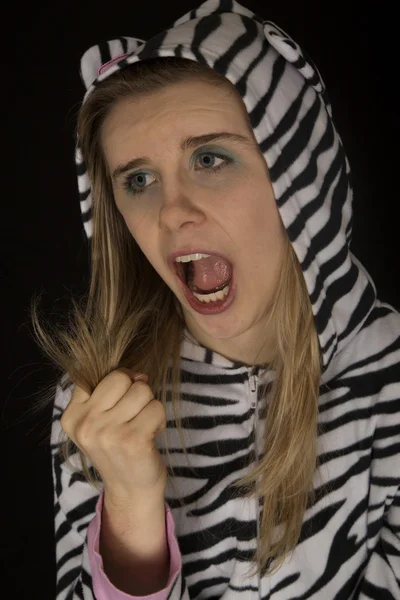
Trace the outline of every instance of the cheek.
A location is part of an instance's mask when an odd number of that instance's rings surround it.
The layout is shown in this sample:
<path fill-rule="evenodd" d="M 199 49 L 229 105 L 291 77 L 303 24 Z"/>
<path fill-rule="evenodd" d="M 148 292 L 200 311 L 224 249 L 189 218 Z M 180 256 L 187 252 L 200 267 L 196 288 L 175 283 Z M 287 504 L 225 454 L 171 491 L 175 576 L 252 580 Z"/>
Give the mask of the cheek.
<path fill-rule="evenodd" d="M 140 247 L 141 245 L 141 237 L 146 237 L 142 235 L 144 231 L 143 223 L 137 219 L 136 219 L 129 215 L 123 215 L 124 220 L 127 227 L 131 234 L 137 242 Z"/>
<path fill-rule="evenodd" d="M 235 193 L 234 209 L 235 215 L 235 220 L 240 223 L 244 233 L 250 236 L 254 233 L 257 240 L 261 237 L 265 240 L 273 240 L 281 237 L 281 221 L 279 213 L 273 193 L 268 183 L 262 182 L 260 185 L 245 186 L 240 193 Z"/>
<path fill-rule="evenodd" d="M 146 224 L 144 217 L 139 215 L 134 215 L 127 211 L 120 211 L 122 217 L 128 230 L 143 253 L 147 257 L 150 262 L 152 262 L 149 257 L 151 256 L 151 243 L 152 236 Z"/>
<path fill-rule="evenodd" d="M 242 200 L 241 209 L 237 211 L 236 222 L 242 237 L 242 243 L 258 256 L 261 261 L 268 260 L 275 267 L 279 267 L 282 257 L 286 233 L 284 229 L 270 183 L 262 181 L 259 185 L 248 188 L 245 196 Z"/>
<path fill-rule="evenodd" d="M 146 258 L 162 279 L 166 280 L 165 264 L 161 264 L 159 248 L 157 244 L 157 232 L 152 230 L 151 222 L 152 224 L 154 222 L 154 218 L 147 220 L 145 216 L 139 216 L 125 215 L 124 219 L 127 227 L 129 229 L 130 233 Z"/>
<path fill-rule="evenodd" d="M 142 248 L 142 241 L 146 239 L 146 226 L 145 215 L 136 210 L 130 208 L 121 202 L 117 203 L 117 207 L 126 226 L 129 231 L 139 246 Z"/>

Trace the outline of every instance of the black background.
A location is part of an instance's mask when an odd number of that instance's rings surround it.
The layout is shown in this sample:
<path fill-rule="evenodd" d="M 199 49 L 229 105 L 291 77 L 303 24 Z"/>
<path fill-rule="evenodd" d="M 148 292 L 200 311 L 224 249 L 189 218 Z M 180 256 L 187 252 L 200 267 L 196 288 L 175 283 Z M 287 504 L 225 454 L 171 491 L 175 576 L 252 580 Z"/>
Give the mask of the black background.
<path fill-rule="evenodd" d="M 44 290 L 44 308 L 64 310 L 68 290 L 81 291 L 87 282 L 87 247 L 81 222 L 73 159 L 75 115 L 84 92 L 79 75 L 79 58 L 88 47 L 100 41 L 126 35 L 145 39 L 170 26 L 174 20 L 201 3 L 184 1 L 113 2 L 109 5 L 91 1 L 72 1 L 62 4 L 47 2 L 8 6 L 7 18 L 3 16 L 2 114 L 3 184 L 1 236 L 3 247 L 2 291 L 4 391 L 1 396 L 1 481 L 0 532 L 2 573 L 0 583 L 8 598 L 55 600 L 55 566 L 53 520 L 53 493 L 48 439 L 52 406 L 36 415 L 27 412 L 37 401 L 42 387 L 56 374 L 33 342 L 29 327 L 29 303 L 34 292 Z M 366 3 L 305 0 L 270 2 L 243 0 L 243 4 L 266 19 L 274 21 L 302 45 L 318 65 L 329 90 L 337 127 L 342 137 L 352 168 L 355 193 L 353 251 L 365 266 L 375 282 L 380 299 L 400 308 L 399 260 L 398 242 L 400 214 L 397 187 L 399 170 L 397 98 L 398 55 L 391 26 L 395 16 L 391 6 L 383 4 L 368 8 Z"/>

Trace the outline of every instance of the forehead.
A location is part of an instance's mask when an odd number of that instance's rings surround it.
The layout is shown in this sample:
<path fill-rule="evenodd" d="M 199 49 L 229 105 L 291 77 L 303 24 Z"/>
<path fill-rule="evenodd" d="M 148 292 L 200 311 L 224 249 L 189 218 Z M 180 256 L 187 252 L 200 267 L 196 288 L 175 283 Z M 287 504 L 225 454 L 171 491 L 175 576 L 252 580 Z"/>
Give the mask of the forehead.
<path fill-rule="evenodd" d="M 249 130 L 246 114 L 246 110 L 240 97 L 229 82 L 227 86 L 217 86 L 201 81 L 191 81 L 172 84 L 154 92 L 134 97 L 127 97 L 116 102 L 104 121 L 102 129 L 102 142 L 106 153 L 118 140 L 118 145 L 129 139 L 130 144 L 138 142 L 142 145 L 155 139 L 159 141 L 161 137 L 169 138 L 176 135 L 199 135 L 207 133 L 211 126 L 211 131 L 220 129 L 225 130 L 234 128 L 237 133 L 248 134 Z"/>

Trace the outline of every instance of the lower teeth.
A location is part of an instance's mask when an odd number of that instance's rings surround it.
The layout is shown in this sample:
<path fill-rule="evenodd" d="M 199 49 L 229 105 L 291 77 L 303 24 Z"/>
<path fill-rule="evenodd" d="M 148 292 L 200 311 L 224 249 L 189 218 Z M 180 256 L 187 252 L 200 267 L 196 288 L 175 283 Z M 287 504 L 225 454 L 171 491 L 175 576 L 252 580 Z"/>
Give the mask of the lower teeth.
<path fill-rule="evenodd" d="M 192 291 L 192 293 L 200 302 L 207 303 L 219 301 L 224 300 L 227 296 L 229 292 L 230 287 L 230 283 L 228 283 L 223 289 L 217 292 L 212 293 L 208 294 L 198 294 Z"/>

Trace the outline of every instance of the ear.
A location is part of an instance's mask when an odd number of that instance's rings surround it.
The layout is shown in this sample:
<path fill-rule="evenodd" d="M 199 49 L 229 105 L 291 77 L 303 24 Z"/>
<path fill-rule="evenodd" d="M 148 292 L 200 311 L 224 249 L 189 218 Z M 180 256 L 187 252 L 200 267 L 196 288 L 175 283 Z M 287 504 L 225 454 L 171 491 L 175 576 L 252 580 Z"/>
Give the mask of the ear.
<path fill-rule="evenodd" d="M 264 33 L 267 40 L 273 48 L 299 71 L 307 82 L 320 94 L 324 94 L 325 90 L 325 84 L 316 66 L 313 62 L 293 39 L 281 29 L 273 23 L 269 21 L 264 21 Z"/>
<path fill-rule="evenodd" d="M 122 37 L 95 45 L 88 49 L 81 58 L 80 69 L 81 78 L 85 86 L 87 91 L 102 72 L 103 74 L 107 68 L 116 62 L 132 52 L 145 43 L 143 40 L 137 38 L 123 37 Z"/>

